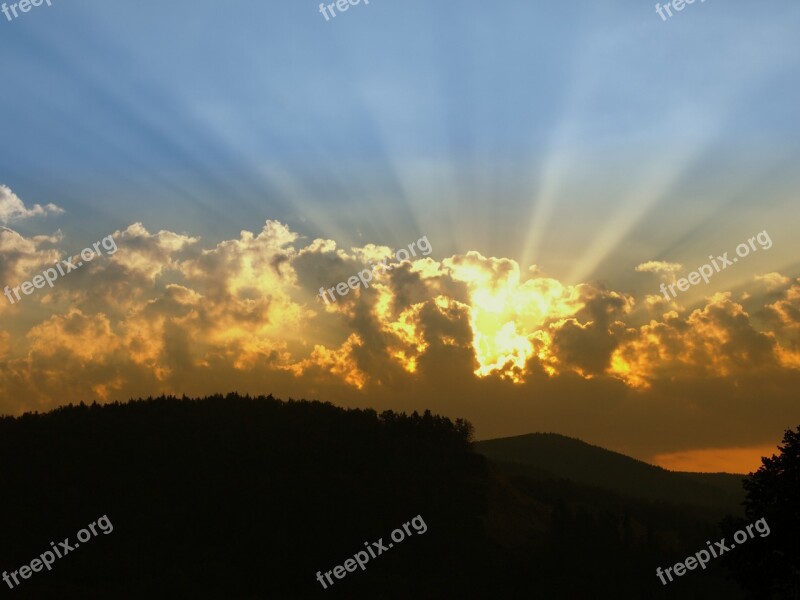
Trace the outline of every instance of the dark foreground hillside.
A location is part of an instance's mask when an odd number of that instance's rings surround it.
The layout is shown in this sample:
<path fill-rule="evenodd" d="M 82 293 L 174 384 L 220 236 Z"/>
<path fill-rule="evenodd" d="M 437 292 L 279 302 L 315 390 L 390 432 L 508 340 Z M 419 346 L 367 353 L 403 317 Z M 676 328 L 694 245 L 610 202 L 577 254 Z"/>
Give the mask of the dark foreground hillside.
<path fill-rule="evenodd" d="M 80 528 L 106 514 L 114 532 L 100 535 L 55 563 L 51 572 L 35 573 L 14 591 L 27 598 L 167 598 L 444 597 L 465 594 L 475 582 L 452 577 L 453 573 L 480 572 L 487 546 L 478 517 L 484 512 L 486 473 L 483 459 L 470 451 L 467 425 L 428 415 L 410 417 L 355 410 L 345 411 L 326 404 L 231 396 L 189 401 L 164 398 L 121 405 L 65 407 L 48 414 L 0 421 L 0 463 L 4 492 L 0 497 L 2 544 L 0 568 L 10 572 L 49 549 L 51 541 L 73 538 Z M 324 591 L 315 578 L 316 571 L 328 571 L 364 549 L 364 541 L 389 541 L 390 533 L 420 514 L 429 531 L 412 536 Z"/>
<path fill-rule="evenodd" d="M 439 417 L 340 409 L 320 402 L 291 402 L 231 395 L 195 400 L 164 398 L 118 405 L 65 407 L 47 414 L 0 419 L 0 569 L 11 574 L 66 539 L 74 545 L 78 531 L 104 516 L 114 531 L 98 533 L 52 564 L 53 569 L 30 573 L 12 589 L 0 582 L 4 594 L 21 598 L 248 598 L 488 599 L 493 598 L 738 598 L 737 588 L 725 580 L 719 564 L 663 588 L 655 576 L 655 568 L 676 562 L 719 536 L 716 524 L 701 511 L 635 499 L 563 480 L 536 479 L 503 473 L 472 449 L 470 424 Z M 332 570 L 382 538 L 386 551 L 338 579 L 324 589 L 315 576 Z M 404 539 L 390 547 L 392 531 L 409 523 Z"/>

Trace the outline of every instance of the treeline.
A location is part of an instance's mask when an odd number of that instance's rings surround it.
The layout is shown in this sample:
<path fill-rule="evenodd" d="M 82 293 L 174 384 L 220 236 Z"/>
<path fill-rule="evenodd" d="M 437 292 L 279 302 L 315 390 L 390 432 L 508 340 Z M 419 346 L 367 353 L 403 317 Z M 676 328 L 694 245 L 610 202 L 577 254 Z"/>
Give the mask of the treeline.
<path fill-rule="evenodd" d="M 13 592 L 28 598 L 303 598 L 307 597 L 438 598 L 469 594 L 475 581 L 453 575 L 480 571 L 488 547 L 479 516 L 485 512 L 485 460 L 471 451 L 471 425 L 439 416 L 341 409 L 325 403 L 230 395 L 193 400 L 163 397 L 120 404 L 67 406 L 45 414 L 0 419 L 0 536 L 0 570 L 13 571 L 103 514 L 108 515 L 115 529 L 58 561 L 51 572 L 35 573 Z M 315 578 L 316 571 L 330 569 L 364 547 L 364 542 L 377 540 L 420 513 L 430 528 L 425 535 L 415 535 L 325 592 Z"/>

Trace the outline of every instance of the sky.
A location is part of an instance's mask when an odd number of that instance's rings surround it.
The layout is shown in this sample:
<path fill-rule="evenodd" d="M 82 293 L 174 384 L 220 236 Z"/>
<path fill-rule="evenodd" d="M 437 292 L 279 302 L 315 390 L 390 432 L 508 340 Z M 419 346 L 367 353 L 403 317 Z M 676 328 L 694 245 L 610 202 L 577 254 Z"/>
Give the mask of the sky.
<path fill-rule="evenodd" d="M 800 261 L 798 257 L 800 122 L 800 7 L 788 0 L 756 4 L 742 0 L 694 2 L 664 21 L 649 2 L 587 2 L 370 0 L 326 19 L 315 2 L 174 0 L 160 7 L 109 0 L 52 0 L 14 18 L 0 17 L 0 285 L 9 291 L 0 301 L 0 414 L 44 411 L 69 402 L 112 401 L 168 393 L 194 395 L 233 391 L 325 400 L 344 406 L 433 411 L 472 420 L 479 439 L 541 431 L 563 433 L 676 470 L 752 471 L 800 418 Z M 20 284 L 109 236 L 92 260 L 28 295 Z M 373 280 L 333 300 L 320 294 L 366 269 Z M 704 266 L 713 270 L 705 281 L 678 290 L 675 282 Z M 418 241 L 416 255 L 397 257 L 396 251 Z"/>

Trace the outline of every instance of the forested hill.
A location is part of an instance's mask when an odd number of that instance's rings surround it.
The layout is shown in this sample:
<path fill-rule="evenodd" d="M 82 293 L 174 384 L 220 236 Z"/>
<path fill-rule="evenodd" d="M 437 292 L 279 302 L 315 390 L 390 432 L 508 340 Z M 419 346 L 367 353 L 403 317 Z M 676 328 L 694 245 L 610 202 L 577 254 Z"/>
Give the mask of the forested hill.
<path fill-rule="evenodd" d="M 98 535 L 54 563 L 51 571 L 34 572 L 6 594 L 28 599 L 292 599 L 317 598 L 384 599 L 608 598 L 612 599 L 741 597 L 718 565 L 665 589 L 654 575 L 656 566 L 672 564 L 718 536 L 717 521 L 702 511 L 631 498 L 585 484 L 504 472 L 473 449 L 471 424 L 439 416 L 343 409 L 324 403 L 232 395 L 199 399 L 156 398 L 120 404 L 63 407 L 48 413 L 0 418 L 0 571 L 15 572 L 65 538 L 75 543 L 76 532 L 106 515 L 114 532 Z M 380 540 L 388 549 L 325 589 L 316 579 Z M 426 526 L 425 533 L 412 533 L 390 547 L 392 532 L 416 518 Z"/>
<path fill-rule="evenodd" d="M 453 574 L 479 573 L 487 561 L 480 517 L 485 510 L 486 461 L 470 449 L 470 424 L 437 416 L 341 409 L 325 403 L 230 396 L 195 400 L 160 398 L 121 404 L 64 407 L 46 414 L 0 419 L 0 463 L 3 491 L 0 495 L 0 568 L 10 572 L 49 549 L 51 541 L 63 539 L 105 514 L 114 525 L 113 534 L 99 536 L 55 563 L 52 571 L 35 574 L 12 592 L 26 598 L 308 598 L 452 597 L 480 583 Z M 315 579 L 316 572 L 330 570 L 363 549 L 365 541 L 389 540 L 390 532 L 420 514 L 429 528 L 425 535 L 414 535 L 326 591 Z"/>

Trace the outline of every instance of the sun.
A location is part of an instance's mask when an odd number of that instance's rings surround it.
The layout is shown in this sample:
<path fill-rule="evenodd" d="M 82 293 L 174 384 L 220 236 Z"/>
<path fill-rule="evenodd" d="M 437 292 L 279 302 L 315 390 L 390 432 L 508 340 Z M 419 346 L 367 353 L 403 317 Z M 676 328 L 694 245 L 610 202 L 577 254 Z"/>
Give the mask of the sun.
<path fill-rule="evenodd" d="M 510 259 L 486 258 L 476 252 L 471 252 L 461 259 L 447 263 L 454 279 L 465 283 L 469 294 L 470 324 L 473 335 L 473 345 L 478 366 L 474 372 L 480 377 L 498 374 L 519 384 L 524 381 L 527 362 L 536 354 L 549 374 L 555 374 L 555 360 L 550 352 L 551 340 L 548 324 L 573 315 L 582 308 L 576 289 L 549 278 L 531 276 L 523 281 L 518 263 Z"/>

